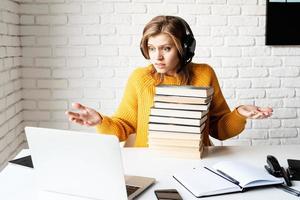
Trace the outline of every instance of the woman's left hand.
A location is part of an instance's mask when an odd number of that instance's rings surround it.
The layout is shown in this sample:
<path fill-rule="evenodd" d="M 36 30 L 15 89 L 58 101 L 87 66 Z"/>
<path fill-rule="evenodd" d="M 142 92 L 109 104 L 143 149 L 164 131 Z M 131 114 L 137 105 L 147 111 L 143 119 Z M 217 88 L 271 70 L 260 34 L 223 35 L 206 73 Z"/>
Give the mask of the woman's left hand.
<path fill-rule="evenodd" d="M 267 107 L 263 108 L 252 105 L 242 105 L 237 108 L 237 111 L 242 115 L 250 119 L 262 119 L 267 118 L 271 116 L 273 112 L 273 109 L 269 107 Z"/>

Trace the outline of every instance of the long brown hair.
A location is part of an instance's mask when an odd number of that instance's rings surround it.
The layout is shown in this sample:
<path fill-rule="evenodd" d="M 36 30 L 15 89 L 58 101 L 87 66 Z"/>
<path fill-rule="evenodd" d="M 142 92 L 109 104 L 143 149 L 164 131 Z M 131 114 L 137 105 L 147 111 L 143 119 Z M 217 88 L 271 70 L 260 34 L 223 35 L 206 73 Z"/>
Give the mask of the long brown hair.
<path fill-rule="evenodd" d="M 186 36 L 186 26 L 182 23 L 182 19 L 178 17 L 174 16 L 156 16 L 144 27 L 143 34 L 140 44 L 141 51 L 146 59 L 150 59 L 148 49 L 148 41 L 150 37 L 155 36 L 161 33 L 164 33 L 169 35 L 173 41 L 178 52 L 178 56 L 181 64 L 182 62 L 183 49 L 182 45 L 183 41 Z M 180 70 L 175 74 L 180 78 L 181 84 L 187 85 L 191 84 L 193 77 L 193 73 L 191 67 L 191 63 L 183 66 L 180 65 Z M 158 74 L 153 66 L 152 73 L 155 79 L 159 80 L 159 83 L 163 81 L 163 74 Z"/>

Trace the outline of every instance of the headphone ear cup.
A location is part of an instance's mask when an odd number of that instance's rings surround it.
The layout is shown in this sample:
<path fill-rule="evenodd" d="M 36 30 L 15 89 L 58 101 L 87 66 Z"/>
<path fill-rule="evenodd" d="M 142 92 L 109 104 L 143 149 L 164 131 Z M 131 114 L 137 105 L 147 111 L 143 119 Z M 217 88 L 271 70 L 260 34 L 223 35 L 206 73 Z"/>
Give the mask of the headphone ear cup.
<path fill-rule="evenodd" d="M 194 55 L 194 53 L 196 45 L 196 41 L 193 36 L 190 36 L 189 39 L 189 43 L 188 48 L 189 46 L 188 51 L 189 59 L 191 59 Z"/>
<path fill-rule="evenodd" d="M 183 54 L 182 58 L 185 65 L 189 63 L 190 61 L 191 63 L 192 58 L 194 55 L 194 53 L 196 45 L 196 41 L 193 36 L 189 34 L 189 36 L 188 34 L 183 42 Z"/>

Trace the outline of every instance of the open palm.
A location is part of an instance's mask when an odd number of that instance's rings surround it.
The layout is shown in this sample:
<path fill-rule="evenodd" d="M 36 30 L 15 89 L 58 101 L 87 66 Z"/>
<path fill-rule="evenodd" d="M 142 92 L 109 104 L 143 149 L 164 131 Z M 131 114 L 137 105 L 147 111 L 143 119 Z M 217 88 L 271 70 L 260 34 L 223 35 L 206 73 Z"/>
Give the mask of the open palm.
<path fill-rule="evenodd" d="M 253 119 L 260 119 L 267 118 L 271 116 L 273 112 L 273 109 L 269 107 L 263 108 L 252 105 L 243 105 L 238 107 L 238 112 L 242 115 L 248 118 Z"/>
<path fill-rule="evenodd" d="M 77 109 L 79 111 L 77 112 L 66 111 L 66 115 L 68 115 L 70 121 L 82 125 L 90 126 L 94 126 L 100 123 L 101 123 L 102 119 L 101 115 L 95 110 L 91 108 L 81 105 L 83 104 L 77 103 L 73 103 L 72 106 L 73 109 Z"/>

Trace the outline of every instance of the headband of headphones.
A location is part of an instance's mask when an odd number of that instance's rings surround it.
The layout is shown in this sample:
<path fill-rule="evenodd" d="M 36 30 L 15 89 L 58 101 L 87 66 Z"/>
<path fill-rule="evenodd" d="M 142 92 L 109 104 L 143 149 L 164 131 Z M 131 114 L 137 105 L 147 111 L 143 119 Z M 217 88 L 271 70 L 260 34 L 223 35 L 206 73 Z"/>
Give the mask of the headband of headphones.
<path fill-rule="evenodd" d="M 182 57 L 181 60 L 182 61 L 181 64 L 180 69 L 179 67 L 178 72 L 186 65 L 191 62 L 192 58 L 193 58 L 196 45 L 196 41 L 193 34 L 191 29 L 187 22 L 183 19 L 179 17 L 175 16 L 173 17 L 177 19 L 182 23 L 183 27 L 184 25 L 186 35 L 185 36 L 182 40 L 181 43 L 183 51 Z M 147 57 L 145 53 L 142 48 L 141 46 L 140 48 L 142 53 L 145 58 L 147 59 Z"/>

